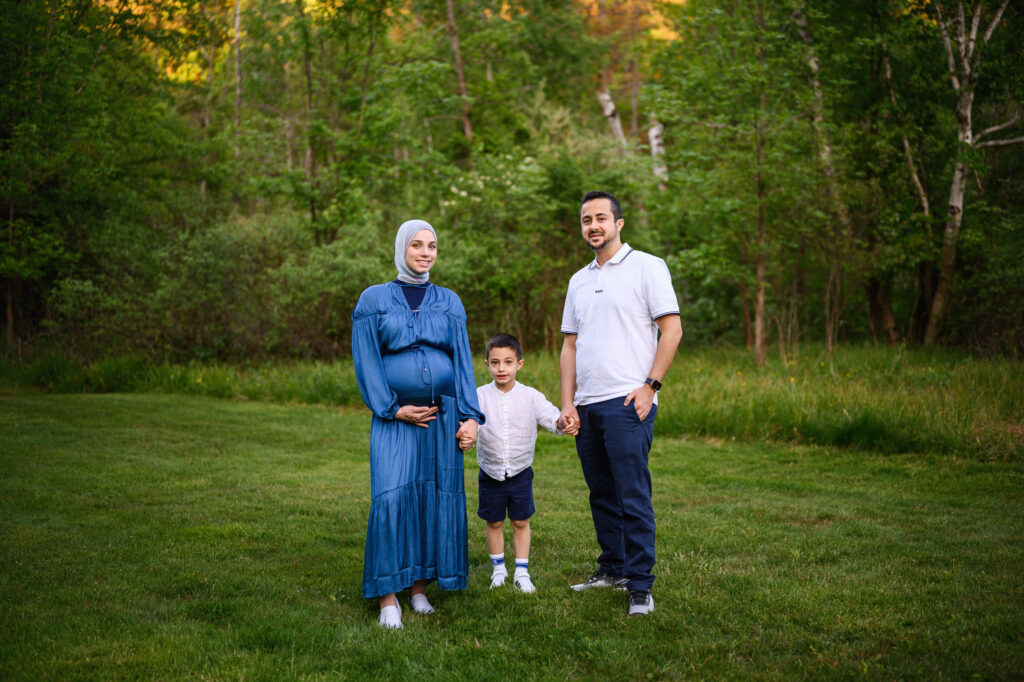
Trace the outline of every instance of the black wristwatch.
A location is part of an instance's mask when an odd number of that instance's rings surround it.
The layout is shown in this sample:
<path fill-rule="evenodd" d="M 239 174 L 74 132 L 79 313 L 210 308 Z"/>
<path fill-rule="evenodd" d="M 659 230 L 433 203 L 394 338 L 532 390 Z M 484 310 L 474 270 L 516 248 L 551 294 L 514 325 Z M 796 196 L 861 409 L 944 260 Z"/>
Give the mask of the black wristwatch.
<path fill-rule="evenodd" d="M 662 387 L 662 382 L 649 377 L 645 379 L 645 384 L 649 385 L 657 393 Z"/>

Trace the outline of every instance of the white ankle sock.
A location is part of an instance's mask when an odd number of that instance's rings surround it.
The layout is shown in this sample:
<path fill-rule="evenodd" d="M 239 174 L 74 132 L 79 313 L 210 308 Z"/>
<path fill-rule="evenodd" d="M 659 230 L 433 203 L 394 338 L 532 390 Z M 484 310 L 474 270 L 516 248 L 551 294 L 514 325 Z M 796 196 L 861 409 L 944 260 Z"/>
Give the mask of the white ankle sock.
<path fill-rule="evenodd" d="M 529 562 L 528 558 L 523 559 L 517 558 L 515 568 L 514 578 L 513 582 L 516 588 L 525 593 L 534 593 L 536 589 L 530 578 L 528 567 L 529 567 Z"/>
<path fill-rule="evenodd" d="M 492 564 L 491 589 L 502 586 L 507 576 L 507 570 L 504 561 L 504 554 L 489 554 Z"/>
<path fill-rule="evenodd" d="M 425 594 L 418 593 L 411 596 L 411 603 L 415 612 L 422 614 L 430 614 L 435 612 L 435 610 L 428 600 Z"/>

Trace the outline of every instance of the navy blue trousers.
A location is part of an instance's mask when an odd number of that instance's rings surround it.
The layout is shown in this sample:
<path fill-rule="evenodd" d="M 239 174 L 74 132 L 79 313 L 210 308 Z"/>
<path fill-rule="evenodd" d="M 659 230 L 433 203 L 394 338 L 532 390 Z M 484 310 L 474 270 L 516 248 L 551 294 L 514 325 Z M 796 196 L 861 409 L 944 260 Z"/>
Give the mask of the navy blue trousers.
<path fill-rule="evenodd" d="M 650 590 L 655 578 L 651 572 L 655 562 L 655 522 L 652 501 L 652 485 L 648 462 L 657 407 L 653 406 L 646 419 L 641 423 L 633 404 L 625 405 L 623 397 L 577 407 L 580 420 L 580 432 L 576 439 L 576 447 L 584 476 L 590 491 L 589 501 L 598 542 L 602 551 L 597 560 L 600 571 L 611 576 L 629 578 L 628 590 Z"/>

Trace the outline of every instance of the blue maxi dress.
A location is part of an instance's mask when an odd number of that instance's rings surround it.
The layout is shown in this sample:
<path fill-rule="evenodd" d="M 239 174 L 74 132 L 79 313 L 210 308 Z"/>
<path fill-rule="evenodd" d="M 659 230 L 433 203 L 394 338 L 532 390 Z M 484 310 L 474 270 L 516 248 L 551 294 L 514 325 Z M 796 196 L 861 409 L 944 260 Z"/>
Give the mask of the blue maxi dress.
<path fill-rule="evenodd" d="M 435 580 L 443 590 L 466 589 L 468 578 L 468 540 L 462 452 L 454 438 L 461 420 L 473 419 L 482 424 L 485 419 L 478 406 L 463 304 L 453 291 L 429 284 L 417 312 L 410 309 L 399 285 L 391 282 L 366 288 L 353 311 L 352 351 L 357 380 L 365 403 L 373 413 L 370 435 L 371 501 L 366 540 L 363 583 L 363 596 L 370 599 L 403 590 L 419 579 Z M 395 412 L 403 405 L 438 405 L 437 419 L 424 428 L 394 419 Z"/>

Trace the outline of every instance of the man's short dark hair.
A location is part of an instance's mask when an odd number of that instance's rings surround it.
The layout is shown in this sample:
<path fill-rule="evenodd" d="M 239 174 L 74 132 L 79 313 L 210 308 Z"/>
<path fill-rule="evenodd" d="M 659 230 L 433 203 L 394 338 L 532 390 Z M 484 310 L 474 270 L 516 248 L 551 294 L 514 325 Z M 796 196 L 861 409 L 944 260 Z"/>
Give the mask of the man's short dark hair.
<path fill-rule="evenodd" d="M 597 199 L 603 198 L 609 200 L 612 208 L 613 216 L 616 221 L 622 219 L 622 213 L 620 205 L 617 199 L 609 193 L 602 191 L 589 191 L 583 195 L 580 206 L 580 211 L 582 211 L 582 206 L 588 202 Z"/>
<path fill-rule="evenodd" d="M 499 334 L 494 336 L 488 341 L 485 352 L 485 358 L 489 358 L 490 351 L 494 348 L 510 348 L 515 352 L 517 360 L 522 360 L 523 353 L 521 343 L 515 336 L 507 334 Z"/>

